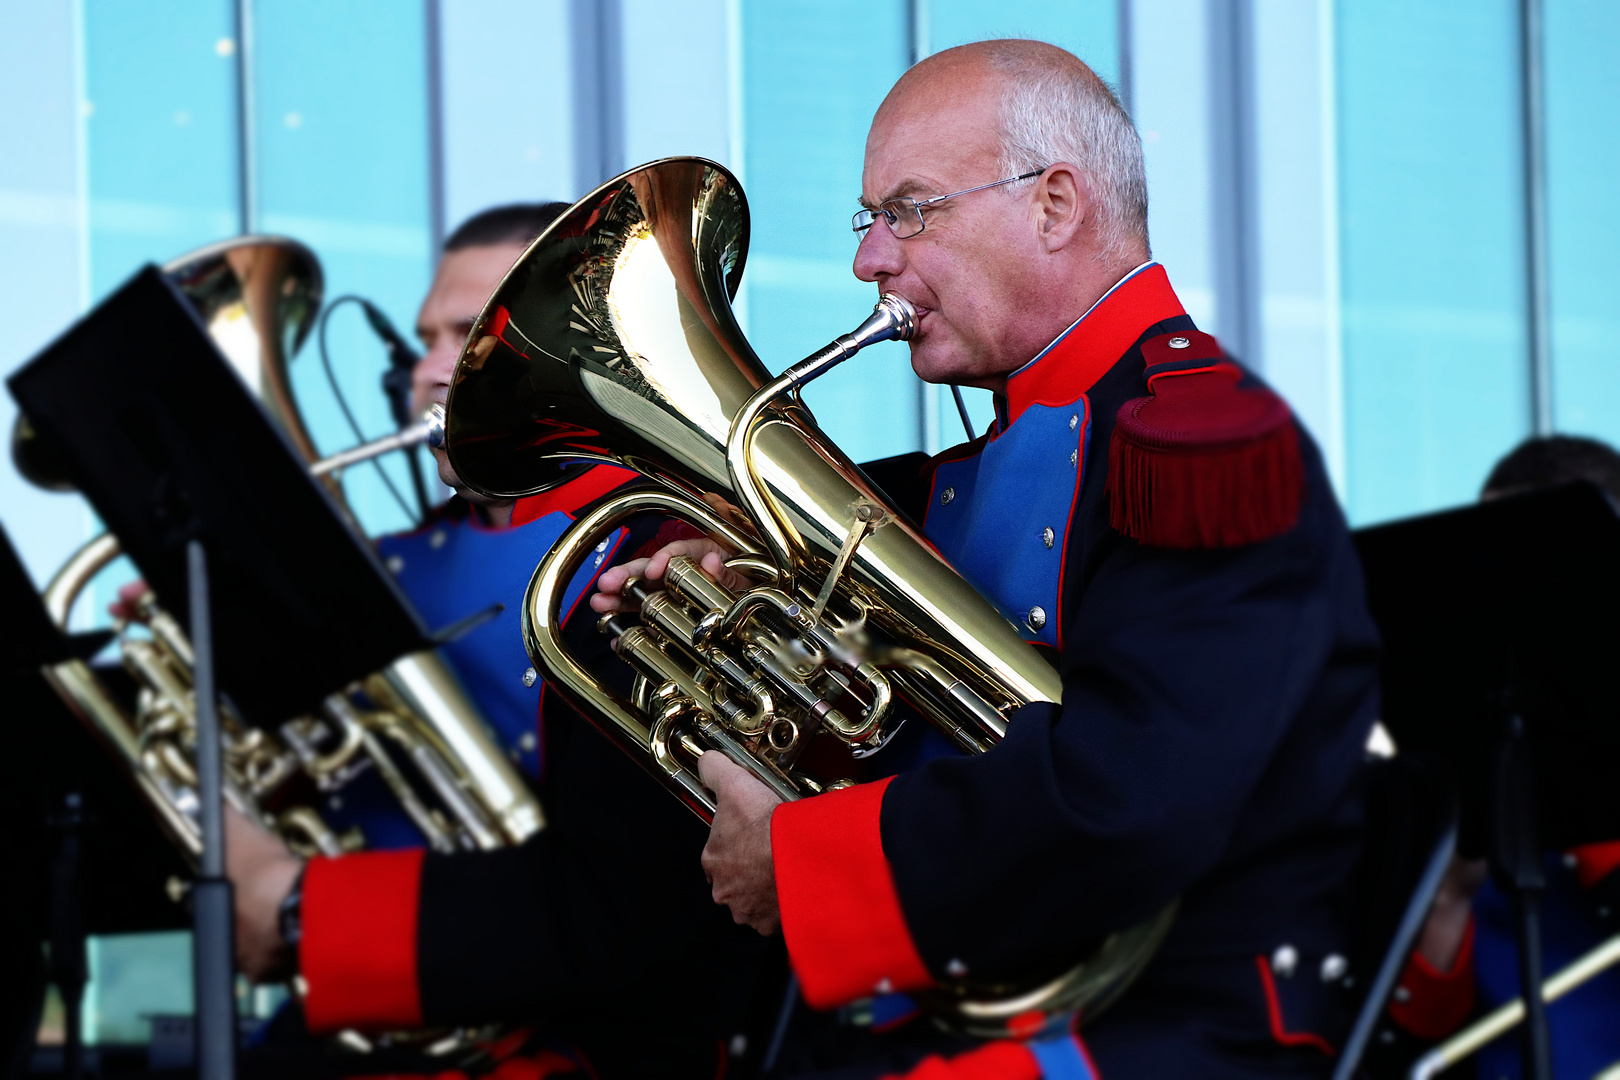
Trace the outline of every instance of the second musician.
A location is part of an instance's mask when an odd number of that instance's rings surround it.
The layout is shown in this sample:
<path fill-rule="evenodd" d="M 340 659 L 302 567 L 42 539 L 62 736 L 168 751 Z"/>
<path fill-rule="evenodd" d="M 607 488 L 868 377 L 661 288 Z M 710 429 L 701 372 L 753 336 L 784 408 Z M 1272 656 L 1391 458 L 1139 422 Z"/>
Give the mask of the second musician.
<path fill-rule="evenodd" d="M 535 1024 L 529 1053 L 544 1067 L 604 1077 L 716 1075 L 742 1028 L 733 1006 L 763 951 L 713 909 L 696 859 L 705 837 L 701 824 L 669 804 L 663 792 L 565 705 L 525 678 L 527 665 L 517 617 L 532 568 L 580 509 L 632 477 L 630 471 L 601 465 L 546 493 L 518 500 L 486 500 L 462 486 L 439 451 L 440 477 L 458 493 L 419 530 L 382 539 L 379 552 L 429 626 L 444 626 L 500 602 L 505 611 L 444 647 L 445 654 L 542 800 L 548 827 L 522 847 L 493 852 L 441 853 L 425 850 L 420 837 L 386 798 L 325 808 L 335 823 L 359 825 L 376 851 L 302 861 L 266 832 L 233 815 L 228 844 L 228 871 L 237 885 L 238 945 L 244 971 L 255 978 L 295 969 L 306 983 L 305 1016 L 312 1032 L 393 1030 L 509 1021 Z M 413 374 L 414 409 L 445 401 L 455 360 L 473 318 L 511 264 L 565 204 L 497 208 L 470 219 L 450 237 L 416 327 L 427 351 Z M 581 598 L 599 571 L 650 540 L 631 529 L 618 533 L 581 572 L 570 593 Z M 607 652 L 582 604 L 581 651 Z"/>

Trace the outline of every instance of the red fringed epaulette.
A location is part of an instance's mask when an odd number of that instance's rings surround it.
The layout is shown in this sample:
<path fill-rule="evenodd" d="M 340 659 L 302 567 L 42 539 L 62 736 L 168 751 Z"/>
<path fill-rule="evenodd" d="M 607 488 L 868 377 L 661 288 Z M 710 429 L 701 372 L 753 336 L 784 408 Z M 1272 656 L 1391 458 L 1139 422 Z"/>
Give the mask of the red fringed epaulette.
<path fill-rule="evenodd" d="M 1268 389 L 1239 389 L 1240 369 L 1224 360 L 1216 339 L 1199 331 L 1161 335 L 1142 344 L 1151 396 L 1129 400 L 1118 412 L 1110 446 L 1108 483 L 1111 527 L 1145 545 L 1182 549 L 1234 547 L 1269 539 L 1293 527 L 1298 519 L 1306 486 L 1297 433 L 1288 406 Z"/>

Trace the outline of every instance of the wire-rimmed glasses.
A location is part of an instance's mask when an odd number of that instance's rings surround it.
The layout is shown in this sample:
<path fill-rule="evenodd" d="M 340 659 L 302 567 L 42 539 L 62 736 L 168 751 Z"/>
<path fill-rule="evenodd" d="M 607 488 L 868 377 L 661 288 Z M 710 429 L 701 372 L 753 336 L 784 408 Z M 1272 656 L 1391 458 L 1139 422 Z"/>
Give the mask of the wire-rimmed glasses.
<path fill-rule="evenodd" d="M 861 209 L 852 216 L 852 230 L 861 237 L 880 217 L 886 221 L 890 230 L 897 239 L 906 239 L 917 235 L 926 228 L 922 209 L 962 195 L 990 189 L 1038 176 L 1045 171 L 1045 167 L 1024 174 L 919 201 L 910 197 L 899 197 L 884 201 L 875 209 Z"/>

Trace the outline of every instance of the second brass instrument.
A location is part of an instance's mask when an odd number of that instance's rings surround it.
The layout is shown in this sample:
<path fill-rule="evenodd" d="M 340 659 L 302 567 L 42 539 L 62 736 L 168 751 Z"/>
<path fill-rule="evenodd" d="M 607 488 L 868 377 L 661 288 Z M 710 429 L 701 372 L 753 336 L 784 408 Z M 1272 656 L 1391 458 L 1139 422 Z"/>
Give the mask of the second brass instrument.
<path fill-rule="evenodd" d="M 453 673 L 433 651 L 402 657 L 387 668 L 327 698 L 317 714 L 281 719 L 272 727 L 253 727 L 227 709 L 222 715 L 227 795 L 237 809 L 275 829 L 302 854 L 336 855 L 366 846 L 364 836 L 330 828 L 316 807 L 363 771 L 374 770 L 429 844 L 437 850 L 486 849 L 520 843 L 544 826 L 539 804 L 487 732 L 485 724 Z M 171 262 L 163 271 L 191 301 L 219 347 L 317 476 L 395 449 L 439 439 L 443 412 L 432 412 L 404 431 L 320 460 L 292 396 L 288 362 L 306 335 L 320 305 L 321 276 L 313 254 L 292 241 L 271 237 L 246 237 L 210 246 Z M 201 853 L 193 749 L 195 735 L 191 646 L 179 624 L 150 592 L 128 601 L 136 610 L 118 621 L 119 654 L 139 690 L 133 703 L 121 702 L 86 663 L 76 660 L 50 666 L 44 674 L 72 710 L 97 734 L 129 772 L 170 836 L 194 862 Z M 66 629 L 70 611 L 93 577 L 120 554 L 117 537 L 102 534 L 72 556 L 45 590 L 46 607 L 59 627 Z M 20 471 L 37 483 L 59 489 L 68 485 L 59 460 L 23 420 L 14 434 L 13 449 Z"/>
<path fill-rule="evenodd" d="M 968 753 L 984 752 L 1004 737 L 1011 712 L 1029 703 L 1059 701 L 1060 678 L 1008 618 L 964 580 L 821 430 L 799 396 L 800 387 L 872 342 L 910 336 L 916 318 L 903 298 L 885 296 L 866 323 L 773 379 L 749 347 L 730 309 L 746 257 L 748 218 L 742 191 L 727 170 L 703 159 L 674 157 L 630 171 L 582 199 L 529 247 L 488 302 L 459 360 L 447 411 L 446 452 L 462 481 L 489 496 L 523 496 L 551 485 L 559 461 L 598 460 L 633 468 L 651 483 L 611 495 L 580 517 L 535 571 L 523 609 L 529 655 L 550 684 L 702 817 L 714 810 L 695 768 L 698 755 L 722 751 L 786 800 L 854 782 L 805 767 L 813 745 L 830 746 L 847 760 L 877 753 L 903 722 L 902 698 Z M 728 564 L 751 582 L 738 592 L 711 581 L 691 560 L 674 559 L 660 589 L 633 582 L 625 592 L 640 603 L 639 619 L 622 616 L 603 622 L 637 675 L 629 699 L 616 694 L 569 653 L 563 642 L 561 603 L 567 584 L 604 537 L 633 518 L 651 513 L 681 519 L 735 553 Z M 1121 929 L 1078 965 L 1023 986 L 955 980 L 931 993 L 939 1015 L 974 1035 L 1003 1036 L 1010 1018 L 1033 1011 L 1095 1014 L 1138 973 L 1168 926 L 1169 911 L 1139 926 Z M 706 492 L 742 509 L 740 517 L 709 505 Z"/>

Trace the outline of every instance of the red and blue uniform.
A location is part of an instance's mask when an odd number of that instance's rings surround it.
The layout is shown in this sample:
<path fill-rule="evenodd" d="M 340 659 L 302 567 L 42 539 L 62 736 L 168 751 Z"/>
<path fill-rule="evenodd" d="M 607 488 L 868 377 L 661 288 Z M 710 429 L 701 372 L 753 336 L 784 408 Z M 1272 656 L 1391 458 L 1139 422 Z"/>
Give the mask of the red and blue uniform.
<path fill-rule="evenodd" d="M 1063 677 L 1062 705 L 1031 704 L 1013 716 L 1006 739 L 981 757 L 938 756 L 887 779 L 780 806 L 772 818 L 772 847 L 785 941 L 807 1003 L 824 1011 L 870 996 L 925 988 L 955 972 L 994 981 L 1056 975 L 1106 936 L 1181 900 L 1172 929 L 1145 972 L 1117 1004 L 1090 1023 L 1063 1067 L 1112 1076 L 1326 1075 L 1350 1016 L 1340 970 L 1351 934 L 1342 898 L 1360 848 L 1362 751 L 1377 710 L 1377 634 L 1365 608 L 1360 567 L 1317 451 L 1280 402 L 1194 328 L 1157 263 L 1131 273 L 1037 357 L 1009 377 L 992 431 L 935 459 L 920 477 L 924 531 L 954 565 L 1050 651 Z M 976 1050 L 1000 1072 L 947 1060 L 965 1045 L 909 1025 L 866 1041 L 870 1076 L 922 1061 L 915 1076 L 1060 1076 L 1052 1044 Z"/>
<path fill-rule="evenodd" d="M 535 1024 L 557 1070 L 578 1058 L 601 1076 L 713 1075 L 737 1024 L 726 1010 L 759 952 L 759 943 L 714 907 L 697 859 L 707 835 L 700 821 L 672 806 L 662 789 L 542 684 L 524 687 L 527 658 L 519 629 L 520 606 L 534 568 L 583 507 L 635 477 L 629 470 L 600 465 L 553 491 L 517 501 L 510 528 L 486 527 L 458 499 L 426 528 L 380 541 L 381 555 L 429 627 L 444 627 L 499 603 L 505 610 L 442 648 L 493 731 L 542 800 L 547 826 L 522 846 L 490 852 L 431 853 L 392 802 L 349 793 L 342 807 L 328 809 L 337 824 L 359 823 L 372 850 L 308 863 L 303 885 L 299 966 L 308 988 L 303 1007 L 312 1032 L 391 1030 L 506 1021 Z M 620 670 L 584 601 L 600 572 L 654 542 L 657 521 L 618 531 L 582 568 L 565 595 L 567 637 L 578 654 L 606 674 Z"/>

